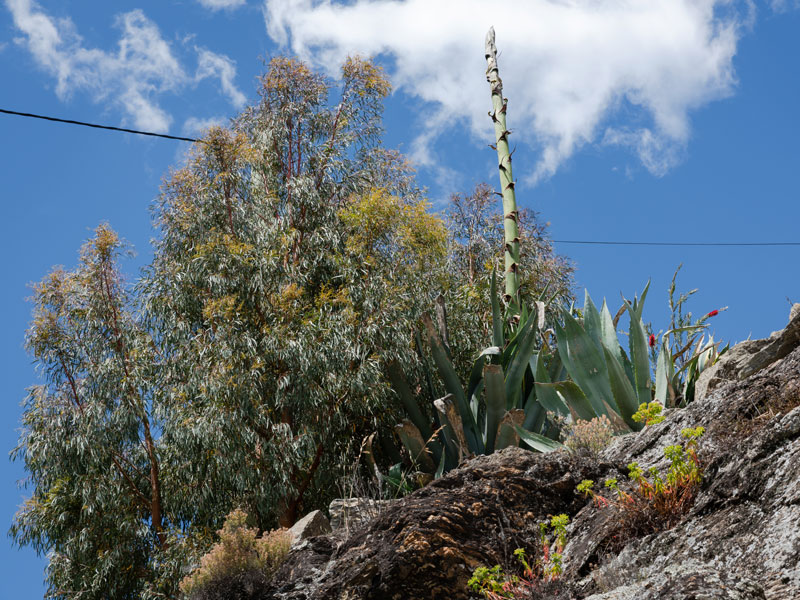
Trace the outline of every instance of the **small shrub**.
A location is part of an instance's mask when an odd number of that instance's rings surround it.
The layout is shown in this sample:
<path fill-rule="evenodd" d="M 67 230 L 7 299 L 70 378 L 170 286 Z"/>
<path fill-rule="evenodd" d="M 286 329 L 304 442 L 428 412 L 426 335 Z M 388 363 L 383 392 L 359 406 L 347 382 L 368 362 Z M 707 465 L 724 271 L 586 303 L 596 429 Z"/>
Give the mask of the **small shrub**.
<path fill-rule="evenodd" d="M 636 423 L 644 421 L 645 427 L 662 422 L 666 418 L 661 415 L 663 407 L 659 402 L 653 401 L 653 402 L 640 404 L 638 411 L 632 415 L 632 418 Z"/>
<path fill-rule="evenodd" d="M 589 421 L 580 420 L 572 426 L 564 445 L 572 451 L 578 454 L 586 454 L 596 457 L 603 449 L 607 447 L 613 438 L 613 431 L 611 423 L 606 415 L 594 418 Z"/>
<path fill-rule="evenodd" d="M 218 533 L 220 539 L 202 559 L 199 567 L 181 581 L 180 589 L 188 597 L 195 597 L 203 588 L 208 586 L 213 582 L 249 572 L 257 572 L 267 579 L 276 571 L 288 553 L 291 545 L 291 539 L 287 529 L 274 530 L 259 537 L 257 529 L 247 527 L 247 514 L 239 508 L 230 513 Z"/>
<path fill-rule="evenodd" d="M 702 479 L 702 466 L 696 452 L 697 442 L 704 433 L 704 427 L 686 428 L 681 432 L 686 441 L 681 445 L 668 446 L 663 452 L 670 461 L 670 466 L 666 474 L 661 474 L 656 467 L 652 467 L 645 473 L 635 461 L 628 465 L 628 477 L 635 486 L 629 493 L 621 489 L 617 478 L 606 479 L 604 486 L 617 497 L 606 498 L 593 489 L 593 480 L 583 480 L 575 490 L 592 498 L 598 507 L 612 506 L 620 512 L 620 535 L 616 536 L 618 543 L 634 537 L 668 529 L 676 525 L 691 506 Z"/>
<path fill-rule="evenodd" d="M 551 518 L 549 522 L 539 523 L 540 531 L 541 557 L 531 565 L 523 548 L 515 549 L 514 554 L 522 570 L 522 576 L 506 573 L 499 564 L 491 568 L 485 567 L 477 568 L 468 582 L 468 588 L 481 594 L 488 600 L 508 600 L 527 597 L 534 591 L 541 590 L 542 584 L 555 581 L 563 573 L 562 556 L 567 539 L 566 528 L 570 518 L 566 515 L 562 514 Z M 548 529 L 552 529 L 552 540 Z"/>

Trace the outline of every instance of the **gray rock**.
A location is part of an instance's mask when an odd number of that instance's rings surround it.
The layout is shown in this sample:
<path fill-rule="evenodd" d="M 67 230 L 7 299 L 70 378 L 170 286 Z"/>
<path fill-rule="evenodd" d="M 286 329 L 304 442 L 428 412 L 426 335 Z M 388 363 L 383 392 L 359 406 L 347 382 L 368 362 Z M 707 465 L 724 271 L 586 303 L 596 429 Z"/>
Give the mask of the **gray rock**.
<path fill-rule="evenodd" d="M 718 362 L 701 373 L 695 385 L 695 401 L 701 401 L 710 393 L 724 384 L 733 381 L 739 381 L 751 376 L 778 360 L 788 355 L 792 350 L 800 345 L 800 303 L 796 303 L 791 308 L 789 322 L 785 329 L 774 333 L 768 338 L 756 340 L 748 340 L 736 345 L 719 358 Z"/>
<path fill-rule="evenodd" d="M 309 538 L 329 533 L 333 530 L 326 516 L 320 510 L 315 510 L 299 520 L 288 531 L 291 536 L 293 546 Z"/>
<path fill-rule="evenodd" d="M 734 573 L 717 571 L 714 567 L 691 560 L 666 566 L 662 572 L 634 584 L 618 587 L 608 592 L 588 596 L 585 600 L 767 600 L 762 586 L 756 582 L 743 580 Z M 616 568 L 625 568 L 624 565 L 616 565 Z"/>
<path fill-rule="evenodd" d="M 383 510 L 390 505 L 393 501 L 389 500 L 376 500 L 368 498 L 350 498 L 346 499 L 336 499 L 331 502 L 329 506 L 329 513 L 331 517 L 330 523 L 333 530 L 337 530 L 341 529 L 352 530 L 357 528 L 367 523 L 380 515 Z"/>

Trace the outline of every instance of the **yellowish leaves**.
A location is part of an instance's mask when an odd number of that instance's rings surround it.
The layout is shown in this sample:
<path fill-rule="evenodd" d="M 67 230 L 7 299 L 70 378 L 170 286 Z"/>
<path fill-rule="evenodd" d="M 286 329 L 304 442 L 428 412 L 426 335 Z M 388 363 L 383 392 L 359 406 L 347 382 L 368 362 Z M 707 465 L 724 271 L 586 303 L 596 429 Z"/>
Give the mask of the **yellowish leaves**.
<path fill-rule="evenodd" d="M 198 246 L 193 256 L 193 259 L 202 258 L 207 258 L 213 255 L 221 256 L 222 254 L 237 258 L 247 264 L 252 263 L 252 254 L 254 250 L 254 246 L 241 241 L 228 233 L 220 235 L 218 234 L 212 236 L 208 241 Z"/>
<path fill-rule="evenodd" d="M 323 284 L 315 300 L 316 308 L 321 309 L 326 307 L 339 306 L 347 306 L 351 304 L 346 290 L 342 288 L 334 289 L 325 284 Z"/>
<path fill-rule="evenodd" d="M 382 98 L 388 96 L 391 91 L 391 86 L 381 66 L 377 65 L 371 60 L 356 56 L 350 56 L 345 61 L 342 67 L 342 76 L 345 81 L 355 85 L 356 92 L 361 96 L 372 95 Z"/>
<path fill-rule="evenodd" d="M 202 557 L 199 567 L 181 581 L 180 586 L 181 591 L 188 596 L 213 581 L 252 570 L 259 570 L 268 577 L 278 568 L 288 553 L 291 545 L 291 536 L 286 529 L 273 530 L 259 537 L 256 529 L 247 527 L 248 516 L 244 511 L 237 509 L 228 515 L 222 529 L 218 530 L 219 541 L 211 548 L 210 552 Z"/>
<path fill-rule="evenodd" d="M 262 78 L 263 89 L 262 94 L 270 103 L 279 104 L 284 104 L 291 101 L 309 101 L 314 102 L 322 99 L 327 93 L 327 88 L 324 77 L 313 73 L 303 62 L 293 58 L 283 57 L 276 57 L 270 61 L 267 74 Z"/>
<path fill-rule="evenodd" d="M 123 246 L 123 243 L 116 232 L 112 229 L 108 223 L 102 223 L 96 228 L 94 237 L 86 241 L 81 248 L 80 255 L 80 259 L 83 264 L 88 266 L 94 264 L 107 264 L 114 260 Z"/>
<path fill-rule="evenodd" d="M 231 321 L 242 309 L 244 305 L 240 302 L 237 303 L 238 297 L 231 295 L 227 295 L 220 298 L 205 300 L 203 308 L 203 316 L 206 321 L 212 324 L 220 322 Z"/>
<path fill-rule="evenodd" d="M 379 261 L 385 261 L 396 268 L 402 265 L 414 271 L 418 271 L 445 257 L 447 246 L 447 232 L 443 222 L 437 215 L 427 212 L 430 206 L 427 201 L 411 203 L 382 189 L 373 189 L 368 193 L 351 199 L 350 203 L 340 211 L 340 217 L 351 230 L 347 243 L 348 250 L 361 255 L 365 263 L 375 266 Z"/>

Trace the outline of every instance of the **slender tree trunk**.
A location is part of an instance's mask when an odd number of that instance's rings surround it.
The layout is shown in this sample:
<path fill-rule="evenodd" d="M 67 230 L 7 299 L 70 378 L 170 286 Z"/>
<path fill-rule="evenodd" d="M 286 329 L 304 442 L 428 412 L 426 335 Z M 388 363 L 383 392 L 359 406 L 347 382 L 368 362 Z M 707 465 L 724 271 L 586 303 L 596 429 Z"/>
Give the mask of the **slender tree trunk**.
<path fill-rule="evenodd" d="M 518 216 L 508 139 L 510 132 L 506 126 L 507 99 L 503 98 L 502 82 L 500 78 L 497 62 L 497 49 L 495 43 L 495 34 L 493 26 L 487 34 L 485 46 L 485 55 L 487 62 L 486 78 L 490 85 L 493 108 L 489 114 L 495 126 L 496 144 L 504 216 L 505 262 L 505 289 L 504 300 L 514 312 L 518 312 L 520 307 L 518 270 L 519 256 L 519 245 Z"/>

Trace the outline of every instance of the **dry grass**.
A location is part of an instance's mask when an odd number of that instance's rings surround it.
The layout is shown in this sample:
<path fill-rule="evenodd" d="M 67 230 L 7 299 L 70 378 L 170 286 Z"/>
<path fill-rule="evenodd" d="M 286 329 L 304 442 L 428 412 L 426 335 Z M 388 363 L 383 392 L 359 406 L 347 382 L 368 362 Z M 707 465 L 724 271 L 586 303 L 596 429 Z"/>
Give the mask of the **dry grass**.
<path fill-rule="evenodd" d="M 288 554 L 291 544 L 291 537 L 286 529 L 273 530 L 259 537 L 257 529 L 247 527 L 247 513 L 238 509 L 228 515 L 222 528 L 218 532 L 220 540 L 207 554 L 202 557 L 200 566 L 180 582 L 180 589 L 186 596 L 192 598 L 200 595 L 203 589 L 217 581 L 248 573 L 255 572 L 267 579 L 275 572 Z"/>

